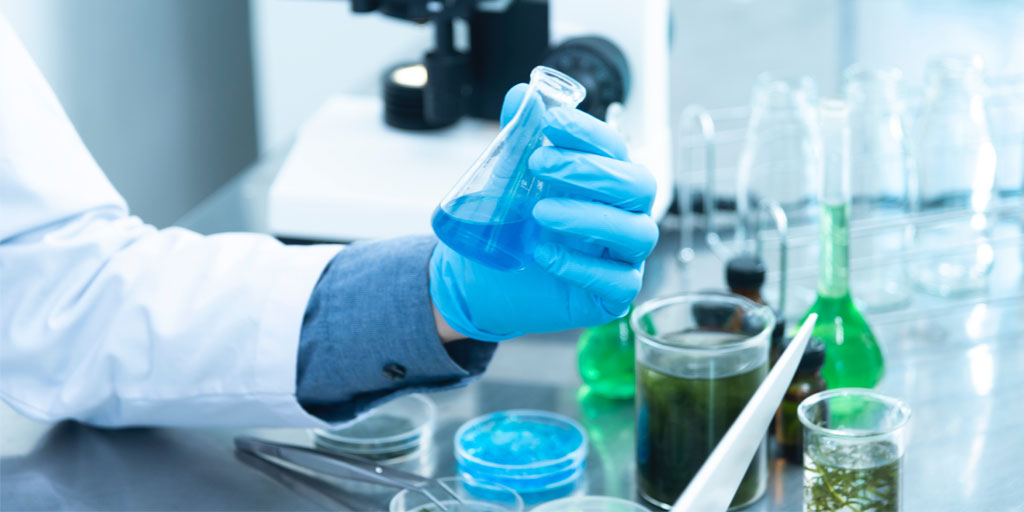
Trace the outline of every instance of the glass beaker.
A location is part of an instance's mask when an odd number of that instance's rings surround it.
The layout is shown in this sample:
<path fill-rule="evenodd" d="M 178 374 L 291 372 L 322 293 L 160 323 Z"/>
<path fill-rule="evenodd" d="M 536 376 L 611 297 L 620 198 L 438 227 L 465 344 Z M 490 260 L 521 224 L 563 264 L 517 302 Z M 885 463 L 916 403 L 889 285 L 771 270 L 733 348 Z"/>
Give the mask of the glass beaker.
<path fill-rule="evenodd" d="M 929 213 L 962 209 L 963 215 L 935 222 L 918 222 L 913 228 L 914 248 L 923 252 L 924 256 L 908 265 L 909 272 L 916 286 L 933 295 L 947 296 L 984 289 L 993 265 L 993 249 L 989 242 L 992 219 L 986 213 L 994 188 L 996 156 L 989 134 L 982 94 L 982 66 L 979 58 L 945 57 L 932 61 L 927 68 L 926 98 L 919 119 L 914 125 L 914 148 L 916 163 L 913 170 L 916 185 L 911 192 L 911 210 L 916 213 Z"/>
<path fill-rule="evenodd" d="M 830 511 L 843 512 L 859 510 L 897 511 L 901 508 L 902 462 L 905 446 L 905 429 L 910 417 L 910 409 L 903 402 L 866 389 L 854 388 L 842 388 L 815 394 L 803 401 L 796 411 L 804 429 L 804 512 Z"/>
<path fill-rule="evenodd" d="M 751 114 L 738 164 L 737 197 L 738 224 L 737 229 L 738 251 L 752 251 L 757 231 L 759 204 L 765 200 L 773 200 L 782 207 L 791 226 L 812 224 L 816 221 L 819 157 L 814 106 L 817 100 L 816 87 L 810 77 L 802 77 L 793 83 L 763 73 L 758 78 L 754 88 Z"/>
<path fill-rule="evenodd" d="M 1000 197 L 1019 197 L 1024 191 L 1024 74 L 991 77 L 987 81 L 987 92 L 985 101 L 992 141 L 997 155 L 996 188 Z"/>
<path fill-rule="evenodd" d="M 637 378 L 635 404 L 636 408 L 638 489 L 642 498 L 654 506 L 668 510 L 685 488 L 767 375 L 770 339 L 776 319 L 770 308 L 733 294 L 700 293 L 682 295 L 649 301 L 639 306 L 630 318 L 636 336 Z M 765 491 L 767 478 L 766 444 L 763 440 L 732 501 L 731 508 L 742 507 L 760 498 Z"/>
<path fill-rule="evenodd" d="M 569 76 L 550 68 L 538 65 L 531 73 L 529 86 L 515 115 L 442 200 L 432 216 L 432 228 L 442 242 L 463 256 L 500 270 L 521 270 L 530 264 L 540 231 L 532 216 L 532 208 L 542 194 L 542 184 L 533 178 L 528 169 L 528 158 L 543 142 L 544 117 L 547 110 L 557 107 L 575 108 L 585 96 L 585 88 Z"/>
<path fill-rule="evenodd" d="M 845 71 L 845 97 L 849 108 L 851 189 L 852 200 L 851 218 L 857 220 L 895 220 L 908 212 L 908 179 L 911 161 L 904 120 L 905 109 L 900 91 L 902 74 L 896 69 L 873 69 L 855 64 Z M 909 234 L 902 222 L 900 227 L 888 227 L 876 230 L 858 241 L 857 251 L 871 261 L 855 273 L 853 297 L 868 311 L 888 310 L 905 305 L 909 300 L 909 287 L 901 257 Z"/>

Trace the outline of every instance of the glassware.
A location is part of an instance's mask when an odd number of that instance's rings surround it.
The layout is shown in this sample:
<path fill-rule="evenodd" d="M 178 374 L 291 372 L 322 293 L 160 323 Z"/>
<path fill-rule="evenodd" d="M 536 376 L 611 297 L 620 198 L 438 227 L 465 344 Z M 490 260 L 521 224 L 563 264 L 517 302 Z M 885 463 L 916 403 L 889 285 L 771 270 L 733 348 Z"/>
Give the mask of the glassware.
<path fill-rule="evenodd" d="M 997 157 L 997 163 L 995 179 L 998 195 L 1002 197 L 1019 197 L 1024 191 L 1024 74 L 992 77 L 987 80 L 987 92 L 985 101 L 991 137 Z"/>
<path fill-rule="evenodd" d="M 802 401 L 812 395 L 826 389 L 826 384 L 821 374 L 825 358 L 825 346 L 822 340 L 812 337 L 808 342 L 807 346 L 798 366 L 793 380 L 788 388 L 776 413 L 774 424 L 774 430 L 775 438 L 784 458 L 790 461 L 799 463 L 801 461 L 803 432 L 802 427 L 797 416 L 797 408 Z"/>
<path fill-rule="evenodd" d="M 836 100 L 822 101 L 820 110 L 823 162 L 822 171 L 819 265 L 817 299 L 803 318 L 807 318 L 812 313 L 819 314 L 812 334 L 826 342 L 826 359 L 822 373 L 829 387 L 873 387 L 882 377 L 884 370 L 883 358 L 876 340 L 868 324 L 853 302 L 849 286 L 849 236 L 850 190 L 848 109 L 843 101 Z"/>
<path fill-rule="evenodd" d="M 440 489 L 434 490 L 426 489 L 432 496 L 436 497 L 446 512 L 522 512 L 524 508 L 523 500 L 516 492 L 504 486 L 495 483 L 478 481 L 464 477 L 446 477 L 436 479 L 437 485 L 442 485 L 462 499 L 461 504 Z M 389 506 L 390 512 L 442 512 L 441 508 L 423 493 L 402 490 L 393 497 Z"/>
<path fill-rule="evenodd" d="M 835 511 L 843 512 L 859 510 L 898 511 L 901 507 L 902 491 L 902 461 L 905 448 L 905 429 L 910 417 L 910 409 L 901 401 L 867 390 L 850 388 L 826 391 L 812 396 L 801 403 L 797 412 L 804 429 L 804 512 Z"/>
<path fill-rule="evenodd" d="M 748 401 L 767 374 L 770 337 L 775 324 L 774 315 L 769 308 L 732 294 L 703 293 L 683 295 L 649 301 L 639 306 L 630 319 L 636 338 L 637 371 L 636 408 L 638 489 L 644 500 L 656 507 L 668 510 L 696 473 Z M 767 482 L 766 444 L 762 442 L 760 449 L 752 461 L 731 504 L 732 508 L 742 507 L 760 498 L 765 491 Z"/>
<path fill-rule="evenodd" d="M 738 224 L 737 228 L 738 250 L 751 251 L 757 231 L 759 204 L 765 200 L 774 200 L 783 208 L 791 226 L 813 223 L 815 219 L 819 161 L 814 107 L 817 98 L 815 84 L 809 77 L 802 77 L 794 82 L 788 82 L 764 73 L 758 77 L 753 94 L 751 115 L 738 165 L 737 204 Z"/>
<path fill-rule="evenodd" d="M 908 210 L 908 179 L 911 163 L 909 143 L 906 137 L 905 108 L 901 95 L 901 75 L 897 69 L 874 69 L 855 64 L 844 73 L 846 100 L 849 106 L 851 187 L 852 191 L 852 218 L 856 220 L 890 220 L 905 215 Z M 871 262 L 857 272 L 853 294 L 856 300 L 867 310 L 888 310 L 907 305 L 910 297 L 902 256 L 909 233 L 905 227 L 878 229 L 859 240 L 859 251 Z"/>
<path fill-rule="evenodd" d="M 532 207 L 543 193 L 543 185 L 532 177 L 528 170 L 528 160 L 533 151 L 543 143 L 543 118 L 546 111 L 556 107 L 576 108 L 585 95 L 584 87 L 567 75 L 550 68 L 538 65 L 531 73 L 530 83 L 519 109 L 484 152 L 459 180 L 437 207 L 432 217 L 432 227 L 442 242 L 463 256 L 500 270 L 518 270 L 530 265 L 540 230 L 532 218 Z"/>
<path fill-rule="evenodd" d="M 639 504 L 618 498 L 603 496 L 583 496 L 566 498 L 546 503 L 533 509 L 532 512 L 648 512 L 647 508 Z"/>
<path fill-rule="evenodd" d="M 627 399 L 633 397 L 635 388 L 634 336 L 629 324 L 628 315 L 602 325 L 588 328 L 583 331 L 578 342 L 578 364 L 581 377 L 585 384 L 600 396 L 613 399 Z"/>
<path fill-rule="evenodd" d="M 942 222 L 918 223 L 914 227 L 914 248 L 927 254 L 907 267 L 915 285 L 928 293 L 946 297 L 985 289 L 993 264 L 993 249 L 989 242 L 992 219 L 986 213 L 993 192 L 996 161 L 996 154 L 990 139 L 982 95 L 982 66 L 979 58 L 945 57 L 932 61 L 927 68 L 926 97 L 919 120 L 914 124 L 915 176 L 916 187 L 911 190 L 911 210 L 919 214 L 952 209 L 963 209 L 972 213 L 963 216 L 964 220 L 949 220 Z"/>
<path fill-rule="evenodd" d="M 531 410 L 508 410 L 480 416 L 465 423 L 457 431 L 454 438 L 456 460 L 459 474 L 468 478 L 502 484 L 516 491 L 528 505 L 568 496 L 580 490 L 583 482 L 585 465 L 588 454 L 588 438 L 582 426 L 572 419 L 551 412 Z"/>

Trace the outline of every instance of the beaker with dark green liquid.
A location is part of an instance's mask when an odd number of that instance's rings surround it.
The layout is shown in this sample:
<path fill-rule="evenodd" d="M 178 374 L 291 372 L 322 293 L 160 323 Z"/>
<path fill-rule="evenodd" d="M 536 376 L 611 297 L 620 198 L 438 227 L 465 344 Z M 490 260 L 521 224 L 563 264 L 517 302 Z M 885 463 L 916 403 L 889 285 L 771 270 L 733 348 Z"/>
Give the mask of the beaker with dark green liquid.
<path fill-rule="evenodd" d="M 737 295 L 705 293 L 683 295 L 649 301 L 638 307 L 630 318 L 636 341 L 636 409 L 638 490 L 644 501 L 666 510 L 674 503 L 747 403 L 768 372 L 769 345 L 776 318 L 770 309 Z M 762 441 L 761 447 L 751 463 L 731 503 L 731 509 L 748 505 L 765 493 L 767 477 L 766 443 Z"/>

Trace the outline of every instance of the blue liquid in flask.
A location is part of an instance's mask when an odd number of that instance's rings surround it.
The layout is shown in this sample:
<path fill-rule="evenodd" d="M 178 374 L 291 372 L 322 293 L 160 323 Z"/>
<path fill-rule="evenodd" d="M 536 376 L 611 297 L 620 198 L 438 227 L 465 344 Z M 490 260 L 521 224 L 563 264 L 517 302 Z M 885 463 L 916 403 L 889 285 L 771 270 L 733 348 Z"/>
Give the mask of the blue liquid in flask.
<path fill-rule="evenodd" d="M 532 217 L 532 201 L 510 201 L 506 198 L 474 194 L 459 197 L 440 206 L 432 217 L 432 227 L 439 238 L 459 254 L 496 269 L 509 271 L 526 268 L 532 261 L 532 253 L 538 242 L 539 229 Z M 503 209 L 508 209 L 503 215 L 495 215 Z"/>

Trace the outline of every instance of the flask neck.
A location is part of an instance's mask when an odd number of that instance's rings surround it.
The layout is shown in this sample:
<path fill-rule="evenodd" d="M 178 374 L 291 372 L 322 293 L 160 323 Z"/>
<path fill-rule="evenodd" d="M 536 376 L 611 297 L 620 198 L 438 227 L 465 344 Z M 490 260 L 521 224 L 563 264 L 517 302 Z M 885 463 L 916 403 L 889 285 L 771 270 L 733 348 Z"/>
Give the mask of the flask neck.
<path fill-rule="evenodd" d="M 819 296 L 834 298 L 843 297 L 849 293 L 849 233 L 850 193 L 848 108 L 844 102 L 836 100 L 823 101 L 820 111 L 821 141 L 823 173 L 821 194 L 820 247 Z"/>

